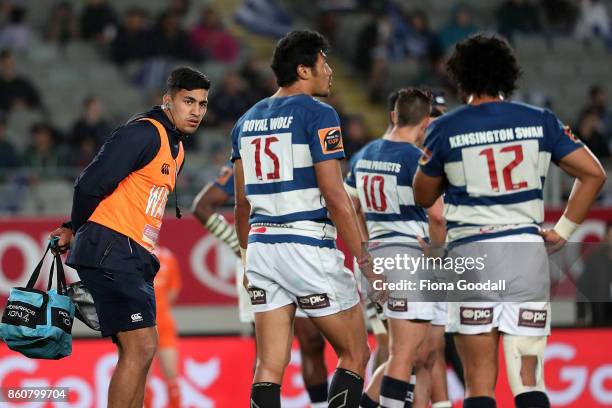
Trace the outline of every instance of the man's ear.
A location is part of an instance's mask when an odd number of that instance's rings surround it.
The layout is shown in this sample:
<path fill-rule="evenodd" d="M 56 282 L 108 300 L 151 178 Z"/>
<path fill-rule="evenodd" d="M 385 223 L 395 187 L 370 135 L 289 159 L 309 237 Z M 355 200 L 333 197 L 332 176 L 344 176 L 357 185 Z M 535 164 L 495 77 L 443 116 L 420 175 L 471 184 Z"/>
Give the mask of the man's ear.
<path fill-rule="evenodd" d="M 390 118 L 391 122 L 395 127 L 397 124 L 397 112 L 394 110 L 390 112 Z"/>
<path fill-rule="evenodd" d="M 296 69 L 297 75 L 299 79 L 306 80 L 310 78 L 311 70 L 312 69 L 304 65 L 300 64 L 301 65 L 298 65 Z"/>

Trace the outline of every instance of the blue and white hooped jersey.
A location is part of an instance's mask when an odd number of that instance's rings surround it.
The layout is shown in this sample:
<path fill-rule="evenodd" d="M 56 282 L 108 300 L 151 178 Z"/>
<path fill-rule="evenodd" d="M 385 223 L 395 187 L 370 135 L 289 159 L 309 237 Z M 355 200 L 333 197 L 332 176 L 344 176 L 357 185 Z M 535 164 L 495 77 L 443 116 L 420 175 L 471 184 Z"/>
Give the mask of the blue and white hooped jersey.
<path fill-rule="evenodd" d="M 522 233 L 536 233 L 544 218 L 543 188 L 550 161 L 557 163 L 566 155 L 583 146 L 576 138 L 568 127 L 563 125 L 551 111 L 516 102 L 493 102 L 475 106 L 465 105 L 445 114 L 430 125 L 427 131 L 424 153 L 420 163 L 421 171 L 430 176 L 445 176 L 447 183 L 445 187 L 444 203 L 449 242 L 477 240 Z"/>
<path fill-rule="evenodd" d="M 332 107 L 304 94 L 286 97 L 262 99 L 242 116 L 232 130 L 232 160 L 241 159 L 244 173 L 246 196 L 251 206 L 249 242 L 277 243 L 282 242 L 293 242 L 331 248 L 335 247 L 336 230 L 328 215 L 316 178 L 314 164 L 326 160 L 345 158 L 338 115 Z"/>
<path fill-rule="evenodd" d="M 370 240 L 392 237 L 403 237 L 407 239 L 416 241 L 417 236 L 424 238 L 428 237 L 428 225 L 426 212 L 423 208 L 415 205 L 412 187 L 412 182 L 422 151 L 411 143 L 391 141 L 383 139 L 378 139 L 368 144 L 355 154 L 351 160 L 349 173 L 345 179 L 345 183 L 354 196 L 358 196 L 365 215 Z"/>

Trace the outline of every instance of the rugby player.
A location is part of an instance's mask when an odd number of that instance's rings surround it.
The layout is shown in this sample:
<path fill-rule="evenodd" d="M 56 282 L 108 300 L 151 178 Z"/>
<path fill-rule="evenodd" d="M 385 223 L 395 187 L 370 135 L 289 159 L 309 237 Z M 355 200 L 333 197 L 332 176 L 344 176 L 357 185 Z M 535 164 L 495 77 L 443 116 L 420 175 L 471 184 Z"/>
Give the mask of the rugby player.
<path fill-rule="evenodd" d="M 526 303 L 515 301 L 479 301 L 463 303 L 449 303 L 449 330 L 455 332 L 456 345 L 464 366 L 466 383 L 465 408 L 491 408 L 496 406 L 494 395 L 498 365 L 498 339 L 502 332 L 508 379 L 518 408 L 543 408 L 551 406 L 544 389 L 543 362 L 546 339 L 550 332 L 550 306 L 546 294 L 549 287 L 546 242 L 551 252 L 560 249 L 585 218 L 606 178 L 605 173 L 597 159 L 549 110 L 507 100 L 515 89 L 520 70 L 512 50 L 505 40 L 495 36 L 475 35 L 457 44 L 446 66 L 467 103 L 439 118 L 428 129 L 423 157 L 413 183 L 415 202 L 425 207 L 431 206 L 444 194 L 447 241 L 459 251 L 468 252 L 480 243 L 501 242 L 506 244 L 488 244 L 487 251 L 494 254 L 488 273 L 505 273 L 515 293 L 532 288 L 542 290 L 543 296 Z M 552 230 L 543 231 L 539 228 L 543 220 L 543 183 L 551 160 L 576 180 L 564 213 Z M 529 243 L 516 250 L 518 243 Z"/>
<path fill-rule="evenodd" d="M 294 327 L 295 333 L 300 347 L 301 363 L 301 369 L 305 387 L 310 399 L 313 408 L 327 407 L 328 386 L 327 379 L 327 369 L 324 359 L 325 342 L 320 332 L 298 307 Z M 234 196 L 234 183 L 233 166 L 230 160 L 227 165 L 222 167 L 216 180 L 212 183 L 206 185 L 196 196 L 193 202 L 191 210 L 200 223 L 214 235 L 229 246 L 240 258 L 239 243 L 233 226 L 227 222 L 223 216 L 215 211 L 220 207 L 229 202 Z M 239 306 L 239 318 L 242 323 L 253 324 L 254 318 L 249 296 L 243 283 L 244 271 L 240 264 L 237 268 L 236 282 Z"/>
<path fill-rule="evenodd" d="M 396 101 L 391 116 L 393 127 L 383 137 L 368 144 L 353 157 L 345 187 L 353 197 L 358 197 L 355 208 L 364 212 L 370 240 L 412 243 L 417 249 L 419 238 L 430 237 L 436 245 L 443 245 L 445 234 L 441 200 L 428 213 L 423 209 L 414 205 L 411 189 L 412 179 L 422 152 L 417 146 L 423 143 L 426 127 L 430 120 L 432 98 L 429 93 L 415 89 L 401 89 L 397 94 Z M 417 382 L 428 388 L 433 351 L 432 340 L 420 346 L 431 331 L 430 324 L 435 316 L 434 303 L 408 303 L 406 298 L 391 293 L 386 312 L 390 334 L 389 359 L 385 366 L 380 391 L 380 406 L 387 407 L 404 406 L 404 400 L 411 406 L 412 396 L 410 381 L 418 352 L 422 363 L 417 366 Z M 378 407 L 378 383 L 382 372 L 379 368 L 366 394 L 362 396 L 361 407 Z M 421 405 L 425 406 L 429 400 L 429 392 L 420 392 Z M 445 316 L 445 309 L 440 312 Z"/>
<path fill-rule="evenodd" d="M 373 273 L 372 257 L 361 247 L 366 238 L 360 229 L 352 203 L 344 188 L 339 161 L 344 155 L 339 119 L 334 109 L 313 97 L 326 97 L 330 92 L 332 73 L 325 54 L 329 43 L 318 33 L 306 29 L 291 32 L 279 41 L 274 51 L 271 65 L 280 88 L 274 95 L 255 104 L 236 124 L 232 132 L 236 205 L 235 209 L 236 227 L 246 270 L 255 318 L 257 349 L 257 362 L 251 393 L 251 407 L 280 407 L 280 384 L 290 356 L 293 320 L 297 304 L 309 316 L 333 347 L 339 358 L 338 365 L 330 385 L 328 407 L 358 407 L 363 385 L 363 376 L 369 357 L 366 331 L 354 276 L 344 265 L 344 256 L 335 246 L 335 237 L 339 234 L 361 266 L 362 274 L 372 282 L 381 278 Z"/>

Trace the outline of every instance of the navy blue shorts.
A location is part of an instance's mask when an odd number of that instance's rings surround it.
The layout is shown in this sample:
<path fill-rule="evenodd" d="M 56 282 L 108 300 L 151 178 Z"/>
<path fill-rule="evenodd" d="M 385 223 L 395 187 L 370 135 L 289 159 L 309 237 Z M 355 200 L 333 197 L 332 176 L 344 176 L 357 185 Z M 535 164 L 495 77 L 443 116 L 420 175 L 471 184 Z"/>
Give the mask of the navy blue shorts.
<path fill-rule="evenodd" d="M 98 316 L 103 337 L 114 336 L 120 332 L 156 326 L 156 308 L 153 281 L 159 267 L 158 259 L 144 248 L 126 236 L 94 223 L 87 223 L 85 233 L 78 234 L 73 250 L 77 249 L 77 254 L 71 254 L 70 264 L 75 267 L 80 278 L 92 295 Z M 75 259 L 82 258 L 85 253 L 89 254 L 87 262 L 75 262 Z"/>

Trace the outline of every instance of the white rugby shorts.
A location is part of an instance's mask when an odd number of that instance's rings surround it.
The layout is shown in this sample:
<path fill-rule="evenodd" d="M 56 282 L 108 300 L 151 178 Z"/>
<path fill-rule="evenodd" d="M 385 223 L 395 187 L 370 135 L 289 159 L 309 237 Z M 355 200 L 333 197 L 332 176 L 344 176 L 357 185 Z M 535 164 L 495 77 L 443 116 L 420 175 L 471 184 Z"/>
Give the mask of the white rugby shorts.
<path fill-rule="evenodd" d="M 296 243 L 265 243 L 256 242 L 248 244 L 247 257 L 247 277 L 250 284 L 249 293 L 254 313 L 270 311 L 294 303 L 309 317 L 318 317 L 330 315 L 349 309 L 359 303 L 356 281 L 353 274 L 344 266 L 344 254 L 336 248 L 326 248 Z"/>

